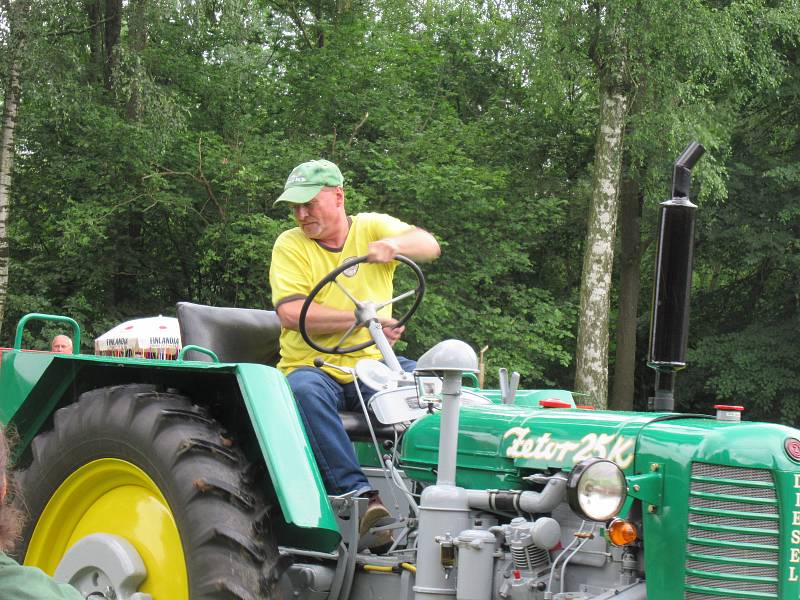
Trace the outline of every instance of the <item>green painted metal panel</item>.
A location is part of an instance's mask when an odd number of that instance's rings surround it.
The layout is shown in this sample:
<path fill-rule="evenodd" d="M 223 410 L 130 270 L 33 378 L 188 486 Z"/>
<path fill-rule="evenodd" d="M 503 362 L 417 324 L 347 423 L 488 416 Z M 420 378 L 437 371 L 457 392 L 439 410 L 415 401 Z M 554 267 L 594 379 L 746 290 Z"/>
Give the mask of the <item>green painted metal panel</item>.
<path fill-rule="evenodd" d="M 74 355 L 57 355 L 49 353 L 13 351 L 7 350 L 0 355 L 0 422 L 14 424 L 20 439 L 15 451 L 18 453 L 25 449 L 49 416 L 64 393 L 74 380 L 81 367 L 82 362 L 74 360 Z"/>
<path fill-rule="evenodd" d="M 774 424 L 687 419 L 654 423 L 644 428 L 640 434 L 635 463 L 636 473 L 650 472 L 651 464 L 659 464 L 664 476 L 663 504 L 651 512 L 644 510 L 645 558 L 649 600 L 668 600 L 686 592 L 709 593 L 719 597 L 744 598 L 798 598 L 800 590 L 800 465 L 792 461 L 783 449 L 786 438 L 800 438 L 800 431 Z"/>
<path fill-rule="evenodd" d="M 558 468 L 569 470 L 576 461 L 592 456 L 611 458 L 623 467 L 630 484 L 631 497 L 641 502 L 648 600 L 670 600 L 689 592 L 721 598 L 767 598 L 786 599 L 800 597 L 800 463 L 791 460 L 784 448 L 788 438 L 800 439 L 800 431 L 775 424 L 719 421 L 694 415 L 570 410 L 535 410 L 514 406 L 462 407 L 460 416 L 457 484 L 471 488 L 524 489 L 521 477 L 531 470 Z M 413 424 L 403 439 L 402 461 L 405 471 L 414 478 L 434 481 L 438 446 L 439 416 L 430 415 Z"/>
<path fill-rule="evenodd" d="M 518 390 L 515 396 L 514 404 L 518 406 L 525 406 L 539 409 L 541 400 L 558 400 L 569 403 L 571 407 L 575 408 L 575 401 L 573 395 L 570 391 L 553 389 L 551 390 Z"/>
<path fill-rule="evenodd" d="M 644 425 L 663 416 L 657 413 L 620 413 L 573 409 L 541 409 L 512 405 L 463 406 L 460 413 L 457 483 L 469 488 L 514 489 L 520 487 L 520 473 L 524 470 L 559 468 L 570 470 L 575 463 L 585 458 L 596 456 L 612 459 L 628 473 L 632 473 L 636 436 Z M 428 481 L 435 480 L 433 470 L 437 464 L 439 425 L 439 414 L 432 414 L 414 423 L 406 433 L 402 443 L 402 465 L 410 476 Z"/>
<path fill-rule="evenodd" d="M 47 353 L 25 353 L 17 351 L 5 350 L 0 356 L 0 419 L 4 423 L 8 423 L 17 411 L 20 405 L 27 397 L 44 372 L 58 355 Z"/>
<path fill-rule="evenodd" d="M 86 355 L 55 354 L 48 352 L 13 350 L 4 349 L 0 355 L 0 422 L 13 423 L 21 439 L 16 448 L 17 453 L 24 450 L 50 415 L 64 394 L 76 380 L 82 370 L 91 366 L 107 368 L 144 368 L 150 370 L 192 369 L 201 370 L 220 368 L 218 364 L 196 362 L 179 364 L 175 361 L 134 358 L 105 357 Z M 227 365 L 227 370 L 232 370 L 232 365 Z"/>
<path fill-rule="evenodd" d="M 286 378 L 274 368 L 253 364 L 239 364 L 236 368 L 240 388 L 268 468 L 272 476 L 285 521 L 294 529 L 292 536 L 293 543 L 301 547 L 330 551 L 337 547 L 341 537 L 307 438 L 293 397 Z"/>
<path fill-rule="evenodd" d="M 374 444 L 370 442 L 354 442 L 354 448 L 359 464 L 363 467 L 381 467 L 381 463 L 378 457 Z"/>
<path fill-rule="evenodd" d="M 779 577 L 781 598 L 800 598 L 800 465 L 795 463 L 788 469 L 783 469 L 776 471 L 776 485 L 782 512 L 780 540 Z M 798 432 L 794 432 L 794 436 L 798 437 Z"/>
<path fill-rule="evenodd" d="M 97 367 L 103 369 L 131 369 L 139 373 L 160 371 L 160 379 L 169 381 L 170 374 L 201 373 L 228 373 L 236 379 L 265 461 L 269 470 L 285 522 L 286 535 L 293 545 L 314 550 L 331 551 L 337 547 L 341 537 L 290 389 L 284 376 L 274 368 L 262 365 L 213 363 L 194 361 L 181 362 L 130 358 L 100 357 L 88 355 L 59 355 L 43 352 L 29 352 L 6 350 L 0 356 L 0 421 L 15 425 L 21 439 L 17 449 L 21 452 L 28 445 L 68 390 L 80 376 L 81 371 Z M 119 378 L 124 381 L 126 376 L 123 372 Z"/>

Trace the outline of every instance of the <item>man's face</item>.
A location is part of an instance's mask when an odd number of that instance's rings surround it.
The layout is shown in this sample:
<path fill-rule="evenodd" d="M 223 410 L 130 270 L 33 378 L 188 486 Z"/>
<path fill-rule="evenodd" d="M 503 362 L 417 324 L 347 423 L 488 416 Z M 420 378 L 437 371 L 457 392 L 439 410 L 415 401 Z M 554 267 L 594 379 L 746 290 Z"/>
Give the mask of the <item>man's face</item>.
<path fill-rule="evenodd" d="M 333 236 L 341 222 L 341 208 L 343 204 L 343 193 L 341 188 L 325 187 L 310 202 L 303 204 L 297 204 L 293 205 L 294 216 L 306 237 L 313 239 L 324 240 Z"/>
<path fill-rule="evenodd" d="M 51 346 L 51 351 L 55 353 L 71 353 L 73 349 L 72 341 L 69 337 L 61 335 L 54 337 Z"/>

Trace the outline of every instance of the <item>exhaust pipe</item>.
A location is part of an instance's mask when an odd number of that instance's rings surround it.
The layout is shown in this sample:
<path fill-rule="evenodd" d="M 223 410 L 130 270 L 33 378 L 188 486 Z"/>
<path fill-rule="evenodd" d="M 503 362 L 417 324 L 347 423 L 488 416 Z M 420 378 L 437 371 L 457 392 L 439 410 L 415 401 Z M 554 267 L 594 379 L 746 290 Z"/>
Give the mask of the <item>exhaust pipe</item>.
<path fill-rule="evenodd" d="M 686 352 L 687 348 L 695 217 L 696 206 L 688 198 L 691 179 L 691 170 L 704 152 L 704 147 L 693 140 L 674 163 L 672 191 L 672 198 L 661 203 L 650 329 L 650 339 L 648 353 L 648 366 L 656 371 L 655 396 L 649 400 L 650 410 L 670 412 L 674 410 L 675 373 L 686 367 Z"/>

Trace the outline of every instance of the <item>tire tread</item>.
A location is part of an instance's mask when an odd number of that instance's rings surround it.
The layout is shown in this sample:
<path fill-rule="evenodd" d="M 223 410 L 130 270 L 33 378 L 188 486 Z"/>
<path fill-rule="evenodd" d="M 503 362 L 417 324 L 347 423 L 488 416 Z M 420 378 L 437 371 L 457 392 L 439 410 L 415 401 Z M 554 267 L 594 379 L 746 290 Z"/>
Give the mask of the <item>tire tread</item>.
<path fill-rule="evenodd" d="M 259 598 L 277 598 L 276 588 L 264 592 L 262 583 L 264 574 L 271 572 L 279 557 L 270 527 L 261 523 L 268 506 L 261 486 L 250 477 L 252 466 L 235 444 L 228 439 L 221 425 L 187 397 L 149 384 L 129 384 L 93 390 L 82 394 L 77 402 L 55 412 L 52 430 L 40 433 L 32 442 L 32 462 L 18 477 L 31 517 L 23 534 L 20 556 L 24 554 L 38 518 L 58 486 L 77 468 L 96 458 L 122 458 L 142 468 L 160 488 L 169 504 L 181 536 L 189 581 L 189 599 L 194 600 L 255 600 Z"/>

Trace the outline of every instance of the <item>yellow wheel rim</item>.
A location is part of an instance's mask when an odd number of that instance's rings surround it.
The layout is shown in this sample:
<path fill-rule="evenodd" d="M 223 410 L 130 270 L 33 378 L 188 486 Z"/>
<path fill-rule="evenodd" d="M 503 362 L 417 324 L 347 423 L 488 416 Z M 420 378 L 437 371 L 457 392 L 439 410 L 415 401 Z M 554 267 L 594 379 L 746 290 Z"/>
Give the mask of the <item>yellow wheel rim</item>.
<path fill-rule="evenodd" d="M 82 466 L 68 477 L 53 494 L 35 527 L 25 558 L 25 564 L 38 567 L 52 575 L 64 554 L 78 541 L 93 533 L 115 534 L 128 540 L 138 551 L 147 569 L 147 576 L 138 591 L 152 595 L 154 600 L 188 600 L 188 579 L 180 535 L 171 511 L 162 493 L 146 473 L 131 463 L 117 459 L 106 458 L 97 460 Z"/>

